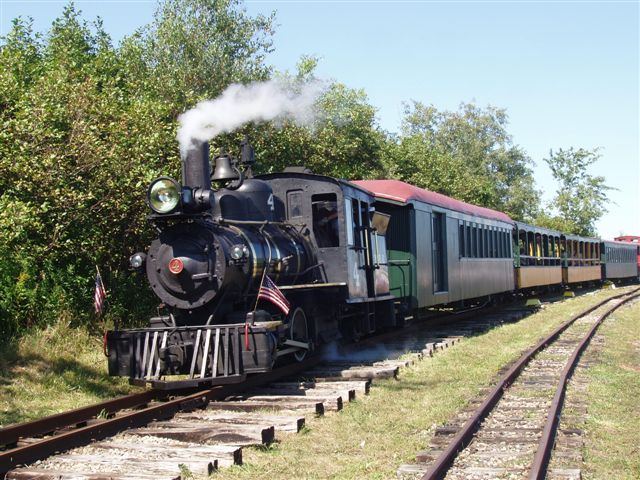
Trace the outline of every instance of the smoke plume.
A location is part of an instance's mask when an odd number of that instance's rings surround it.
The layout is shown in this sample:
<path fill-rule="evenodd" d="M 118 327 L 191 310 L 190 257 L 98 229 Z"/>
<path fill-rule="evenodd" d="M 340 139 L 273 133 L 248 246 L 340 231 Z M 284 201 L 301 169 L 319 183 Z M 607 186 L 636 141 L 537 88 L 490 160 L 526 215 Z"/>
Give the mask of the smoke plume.
<path fill-rule="evenodd" d="M 316 82 L 294 85 L 288 84 L 283 81 L 270 80 L 263 82 L 256 82 L 246 85 L 232 84 L 217 98 L 200 102 L 192 109 L 180 115 L 178 119 L 180 124 L 177 136 L 180 146 L 180 150 L 183 155 L 188 151 L 193 140 L 207 141 L 220 134 L 231 132 L 248 122 L 291 120 L 300 125 L 311 125 L 315 118 L 314 105 L 323 90 L 322 83 Z"/>

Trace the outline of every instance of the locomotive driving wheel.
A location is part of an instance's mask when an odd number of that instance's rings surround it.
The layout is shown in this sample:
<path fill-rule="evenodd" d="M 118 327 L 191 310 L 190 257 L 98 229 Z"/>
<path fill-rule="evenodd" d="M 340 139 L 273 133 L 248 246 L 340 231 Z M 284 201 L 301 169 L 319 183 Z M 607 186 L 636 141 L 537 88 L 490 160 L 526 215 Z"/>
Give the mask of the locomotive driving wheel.
<path fill-rule="evenodd" d="M 303 309 L 298 306 L 294 311 L 291 316 L 289 334 L 291 340 L 304 343 L 309 344 L 309 336 L 306 316 Z M 298 362 L 302 362 L 306 357 L 309 350 L 307 349 L 298 349 L 293 355 Z"/>

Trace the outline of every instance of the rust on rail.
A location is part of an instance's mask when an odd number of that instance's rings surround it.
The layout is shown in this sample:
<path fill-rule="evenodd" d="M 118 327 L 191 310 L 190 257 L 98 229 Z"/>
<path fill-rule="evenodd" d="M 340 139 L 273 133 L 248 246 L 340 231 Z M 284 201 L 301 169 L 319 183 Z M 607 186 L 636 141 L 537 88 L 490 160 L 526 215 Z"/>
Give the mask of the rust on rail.
<path fill-rule="evenodd" d="M 146 391 L 141 393 L 125 396 L 62 413 L 25 423 L 13 425 L 0 429 L 0 445 L 7 446 L 14 444 L 21 438 L 43 435 L 61 428 L 82 423 L 99 415 L 103 412 L 110 414 L 122 409 L 133 408 L 147 403 L 158 398 L 158 392 L 152 391 Z"/>

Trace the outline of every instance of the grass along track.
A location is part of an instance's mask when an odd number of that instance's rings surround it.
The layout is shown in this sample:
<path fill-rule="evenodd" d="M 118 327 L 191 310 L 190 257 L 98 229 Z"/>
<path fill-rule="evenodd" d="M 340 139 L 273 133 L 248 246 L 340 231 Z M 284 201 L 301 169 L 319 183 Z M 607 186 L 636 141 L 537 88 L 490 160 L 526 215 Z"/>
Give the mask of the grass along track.
<path fill-rule="evenodd" d="M 216 474 L 216 479 L 249 478 L 336 478 L 353 479 L 362 478 L 383 479 L 394 478 L 399 464 L 411 462 L 417 452 L 426 446 L 436 427 L 444 423 L 494 380 L 498 372 L 566 319 L 600 300 L 621 293 L 624 289 L 601 291 L 548 306 L 536 314 L 528 317 L 515 324 L 508 324 L 462 342 L 403 371 L 400 380 L 388 380 L 377 382 L 369 395 L 338 414 L 332 414 L 321 420 L 308 422 L 303 434 L 262 449 L 249 449 L 244 452 L 244 465 L 224 470 Z"/>
<path fill-rule="evenodd" d="M 640 428 L 640 359 L 640 302 L 628 308 L 622 308 L 602 325 L 598 337 L 602 344 L 601 351 L 592 357 L 593 366 L 583 373 L 587 386 L 583 394 L 589 409 L 585 424 L 581 427 L 585 430 L 583 480 L 607 479 L 618 480 L 630 480 L 640 478 L 640 449 L 638 443 Z"/>
<path fill-rule="evenodd" d="M 28 333 L 18 340 L 5 343 L 0 348 L 0 427 L 32 420 L 74 409 L 142 390 L 128 385 L 127 379 L 109 377 L 107 373 L 107 363 L 102 351 L 102 335 L 90 335 L 84 327 L 71 327 L 67 321 L 60 321 L 55 325 Z"/>

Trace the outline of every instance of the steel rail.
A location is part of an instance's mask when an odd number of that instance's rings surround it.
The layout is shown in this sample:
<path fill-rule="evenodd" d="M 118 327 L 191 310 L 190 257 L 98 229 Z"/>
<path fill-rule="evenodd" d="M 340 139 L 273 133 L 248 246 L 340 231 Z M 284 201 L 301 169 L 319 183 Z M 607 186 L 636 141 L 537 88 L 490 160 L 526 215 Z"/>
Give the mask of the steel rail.
<path fill-rule="evenodd" d="M 603 321 L 615 311 L 628 302 L 640 296 L 638 293 L 632 294 L 621 302 L 605 312 L 597 319 L 595 323 L 576 348 L 564 368 L 562 372 L 559 384 L 548 412 L 547 417 L 540 441 L 532 465 L 529 476 L 529 480 L 541 480 L 545 479 L 547 466 L 552 452 L 566 392 L 567 384 L 576 366 L 581 355 Z"/>
<path fill-rule="evenodd" d="M 501 377 L 496 386 L 454 437 L 449 444 L 432 464 L 421 478 L 421 480 L 435 480 L 443 477 L 459 452 L 467 446 L 480 425 L 500 399 L 505 391 L 518 376 L 533 357 L 537 353 L 553 341 L 573 323 L 580 318 L 596 310 L 605 304 L 613 300 L 640 292 L 640 288 L 631 292 L 627 292 L 610 297 L 575 315 L 555 329 L 551 334 L 541 340 L 533 347 L 522 355 L 510 369 Z"/>
<path fill-rule="evenodd" d="M 160 393 L 156 391 L 146 391 L 139 393 L 121 397 L 103 402 L 46 417 L 25 423 L 13 425 L 0 429 L 0 445 L 7 446 L 14 444 L 21 438 L 43 435 L 65 427 L 74 426 L 93 419 L 97 416 L 104 412 L 110 414 L 122 409 L 133 408 L 157 399 Z"/>
<path fill-rule="evenodd" d="M 143 426 L 155 420 L 169 418 L 181 410 L 191 410 L 205 407 L 211 400 L 219 400 L 238 393 L 247 388 L 259 386 L 288 376 L 295 375 L 318 364 L 321 360 L 319 356 L 310 358 L 305 361 L 285 366 L 264 374 L 260 374 L 250 377 L 243 383 L 220 386 L 216 386 L 137 411 L 96 422 L 95 424 L 77 428 L 71 431 L 57 434 L 34 443 L 0 452 L 0 478 L 3 478 L 8 471 L 20 465 L 27 464 L 54 454 L 114 435 L 124 430 Z M 26 437 L 20 431 L 21 425 L 17 425 L 12 428 L 12 436 Z M 166 395 L 167 392 L 149 391 L 148 394 L 161 394 Z M 33 427 L 28 427 L 26 431 L 32 431 Z M 62 417 L 73 412 L 59 415 Z M 78 410 L 89 410 L 93 407 Z"/>

